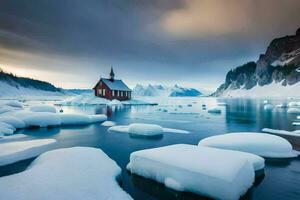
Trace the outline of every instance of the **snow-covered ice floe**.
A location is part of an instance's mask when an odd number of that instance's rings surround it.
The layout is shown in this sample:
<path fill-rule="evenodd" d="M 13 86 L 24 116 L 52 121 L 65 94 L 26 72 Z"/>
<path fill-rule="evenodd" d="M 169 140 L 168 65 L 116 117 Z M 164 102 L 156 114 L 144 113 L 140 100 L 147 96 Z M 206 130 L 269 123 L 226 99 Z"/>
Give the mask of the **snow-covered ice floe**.
<path fill-rule="evenodd" d="M 161 183 L 170 188 L 179 191 L 190 192 L 216 199 L 232 200 L 236 200 L 243 196 L 252 185 L 255 179 L 255 174 L 253 166 L 249 161 L 247 156 L 244 156 L 238 152 L 205 147 L 199 147 L 194 145 L 180 144 L 144 150 L 133 152 L 130 156 L 130 162 L 127 167 L 130 172 Z"/>
<path fill-rule="evenodd" d="M 300 114 L 300 109 L 298 108 L 289 108 L 287 111 L 288 113 L 293 114 Z"/>
<path fill-rule="evenodd" d="M 133 123 L 129 125 L 117 126 L 110 127 L 108 130 L 109 131 L 123 132 L 128 133 L 132 135 L 151 137 L 155 136 L 159 136 L 163 135 L 163 132 L 188 134 L 189 132 L 184 130 L 167 128 L 164 128 L 158 125 L 154 124 L 135 123 Z"/>
<path fill-rule="evenodd" d="M 35 112 L 47 112 L 56 113 L 56 111 L 55 107 L 48 105 L 34 105 L 36 106 L 32 106 L 28 109 L 30 109 L 30 111 Z"/>
<path fill-rule="evenodd" d="M 300 122 L 293 122 L 292 125 L 295 126 L 300 126 Z"/>
<path fill-rule="evenodd" d="M 273 105 L 271 104 L 265 104 L 264 107 L 265 110 L 272 110 L 273 109 Z"/>
<path fill-rule="evenodd" d="M 293 131 L 279 130 L 277 129 L 263 128 L 262 131 L 268 133 L 283 135 L 287 135 L 292 136 L 300 137 L 300 130 Z"/>
<path fill-rule="evenodd" d="M 127 101 L 123 101 L 113 100 L 111 101 L 103 98 L 97 97 L 93 94 L 83 94 L 74 96 L 68 98 L 67 99 L 56 103 L 56 105 L 69 106 L 80 106 L 99 105 L 106 105 L 110 106 L 117 105 L 157 105 L 157 103 L 146 102 L 146 101 L 138 99 L 132 99 Z"/>
<path fill-rule="evenodd" d="M 13 163 L 19 161 L 35 157 L 51 149 L 56 141 L 55 139 L 35 139 L 37 140 L 9 142 L 1 143 L 0 144 L 0 166 L 1 166 Z"/>
<path fill-rule="evenodd" d="M 6 123 L 9 124 L 18 129 L 19 128 L 25 128 L 25 126 L 26 126 L 24 121 L 15 117 L 11 116 L 2 116 L 4 117 L 0 117 L 0 122 Z"/>
<path fill-rule="evenodd" d="M 216 114 L 221 114 L 221 112 L 222 112 L 220 108 L 216 107 L 214 108 L 208 109 L 208 111 L 206 112 Z"/>
<path fill-rule="evenodd" d="M 201 140 L 198 145 L 203 146 L 225 149 L 240 151 L 251 153 L 264 157 L 271 158 L 286 158 L 297 157 L 298 153 L 292 149 L 292 145 L 285 139 L 281 137 L 274 135 L 262 133 L 246 132 L 242 132 L 238 133 L 228 133 L 228 134 L 212 136 Z"/>
<path fill-rule="evenodd" d="M 101 124 L 103 126 L 112 127 L 110 126 L 115 126 L 116 124 L 116 122 L 112 121 L 106 121 Z"/>
<path fill-rule="evenodd" d="M 22 103 L 18 101 L 10 101 L 5 104 L 12 107 L 20 108 L 23 108 L 23 103 Z"/>
<path fill-rule="evenodd" d="M 31 200 L 79 200 L 85 199 L 92 200 L 107 199 L 126 200 L 133 199 L 119 186 L 118 179 L 121 174 L 121 168 L 100 149 L 85 147 L 75 147 L 73 148 L 59 149 L 47 152 L 41 155 L 24 171 L 20 173 L 0 178 L 0 189 L 1 199 L 26 200 L 30 199 Z"/>
<path fill-rule="evenodd" d="M 291 107 L 298 107 L 299 106 L 300 108 L 300 102 L 292 102 L 288 103 L 288 106 Z"/>

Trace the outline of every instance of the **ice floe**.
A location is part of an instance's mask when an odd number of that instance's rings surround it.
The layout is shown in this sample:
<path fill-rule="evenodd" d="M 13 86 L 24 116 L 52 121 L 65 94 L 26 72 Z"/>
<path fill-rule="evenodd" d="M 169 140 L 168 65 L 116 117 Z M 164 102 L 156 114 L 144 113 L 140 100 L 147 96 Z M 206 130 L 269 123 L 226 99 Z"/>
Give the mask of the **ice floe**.
<path fill-rule="evenodd" d="M 262 131 L 268 133 L 283 135 L 287 135 L 292 136 L 300 137 L 300 130 L 293 131 L 279 130 L 277 129 L 263 128 Z"/>
<path fill-rule="evenodd" d="M 220 108 L 216 107 L 214 108 L 208 109 L 208 111 L 206 112 L 216 114 L 221 114 L 221 112 L 222 112 Z"/>
<path fill-rule="evenodd" d="M 27 127 L 47 127 L 56 126 L 60 126 L 62 121 L 60 116 L 59 115 L 55 113 L 45 112 L 28 112 L 24 111 L 17 114 L 25 123 Z"/>
<path fill-rule="evenodd" d="M 108 129 L 109 132 L 113 131 L 117 132 L 121 132 L 128 133 L 133 135 L 146 136 L 150 137 L 153 136 L 159 136 L 163 134 L 164 132 L 173 133 L 188 134 L 189 132 L 185 130 L 169 128 L 164 128 L 158 125 L 154 124 L 137 123 L 133 123 L 129 125 L 125 125 L 113 126 Z"/>
<path fill-rule="evenodd" d="M 48 105 L 34 105 L 36 106 L 31 106 L 30 109 L 30 111 L 35 112 L 47 112 L 56 113 L 56 108 L 52 106 Z"/>
<path fill-rule="evenodd" d="M 292 145 L 285 139 L 281 137 L 274 135 L 262 133 L 246 132 L 242 132 L 238 133 L 228 133 L 228 134 L 212 136 L 201 140 L 198 145 L 223 149 L 227 149 L 241 151 L 255 154 L 261 156 L 271 158 L 284 158 L 297 157 L 298 153 L 292 149 Z"/>
<path fill-rule="evenodd" d="M 289 108 L 287 111 L 288 113 L 293 114 L 300 114 L 300 109 L 298 108 Z"/>
<path fill-rule="evenodd" d="M 300 122 L 293 122 L 292 125 L 295 126 L 300 126 Z"/>
<path fill-rule="evenodd" d="M 271 104 L 265 104 L 264 107 L 265 110 L 272 110 L 273 109 L 273 105 Z"/>
<path fill-rule="evenodd" d="M 255 175 L 253 165 L 248 160 L 247 156 L 242 156 L 239 152 L 235 153 L 231 151 L 205 147 L 198 147 L 194 145 L 180 144 L 144 150 L 133 152 L 130 156 L 130 162 L 127 167 L 130 172 L 159 182 L 172 189 L 179 191 L 191 192 L 216 199 L 236 200 L 243 196 L 252 185 L 253 184 Z"/>
<path fill-rule="evenodd" d="M 35 139 L 37 140 L 23 141 L 9 142 L 1 143 L 0 146 L 0 166 L 1 166 L 13 163 L 18 161 L 27 159 L 38 156 L 38 155 L 47 151 L 53 148 L 53 144 L 57 141 L 54 139 Z"/>
<path fill-rule="evenodd" d="M 92 123 L 101 122 L 105 121 L 107 119 L 106 115 L 98 114 L 100 115 L 94 115 L 76 114 L 59 114 L 59 116 L 61 119 L 62 126 L 63 125 L 83 125 Z"/>
<path fill-rule="evenodd" d="M 116 122 L 112 121 L 106 121 L 101 124 L 103 126 L 112 127 L 110 126 L 115 126 L 116 124 Z"/>
<path fill-rule="evenodd" d="M 86 199 L 90 200 L 103 199 L 107 199 L 127 200 L 132 199 L 120 186 L 118 182 L 121 172 L 121 168 L 100 149 L 85 147 L 75 147 L 73 148 L 59 149 L 47 152 L 41 155 L 24 171 L 20 173 L 0 178 L 0 189 L 1 199 L 29 200 L 79 200 Z"/>
<path fill-rule="evenodd" d="M 18 101 L 10 101 L 5 104 L 12 107 L 20 108 L 23 108 L 23 103 L 22 103 Z"/>
<path fill-rule="evenodd" d="M 11 125 L 16 128 L 25 128 L 25 126 L 26 126 L 24 121 L 12 116 L 3 116 L 1 117 L 0 118 L 0 122 L 3 122 Z"/>
<path fill-rule="evenodd" d="M 295 107 L 300 106 L 300 102 L 291 102 L 287 105 L 290 107 Z"/>

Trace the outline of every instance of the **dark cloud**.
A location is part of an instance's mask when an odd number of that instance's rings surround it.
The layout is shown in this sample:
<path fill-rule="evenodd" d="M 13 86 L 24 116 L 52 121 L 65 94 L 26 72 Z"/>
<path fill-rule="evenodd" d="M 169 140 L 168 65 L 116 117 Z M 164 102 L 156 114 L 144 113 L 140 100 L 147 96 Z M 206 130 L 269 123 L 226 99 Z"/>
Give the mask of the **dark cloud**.
<path fill-rule="evenodd" d="M 137 82 L 147 79 L 158 81 L 164 81 L 171 78 L 180 81 L 185 81 L 188 73 L 190 81 L 198 82 L 205 81 L 216 85 L 222 81 L 225 72 L 234 65 L 253 59 L 266 48 L 269 41 L 274 37 L 287 34 L 292 34 L 297 28 L 300 17 L 299 8 L 299 1 L 290 0 L 286 1 L 258 0 L 252 1 L 244 0 L 238 1 L 232 0 L 228 1 L 168 0 L 84 0 L 29 0 L 25 1 L 15 0 L 0 0 L 0 63 L 43 70 L 57 70 L 68 71 L 72 70 L 85 79 L 98 73 L 104 73 L 110 65 L 117 65 L 120 73 L 125 77 Z M 149 77 L 149 71 L 157 73 L 156 77 Z M 215 20 L 201 20 L 205 18 Z M 90 86 L 89 82 L 84 86 Z"/>

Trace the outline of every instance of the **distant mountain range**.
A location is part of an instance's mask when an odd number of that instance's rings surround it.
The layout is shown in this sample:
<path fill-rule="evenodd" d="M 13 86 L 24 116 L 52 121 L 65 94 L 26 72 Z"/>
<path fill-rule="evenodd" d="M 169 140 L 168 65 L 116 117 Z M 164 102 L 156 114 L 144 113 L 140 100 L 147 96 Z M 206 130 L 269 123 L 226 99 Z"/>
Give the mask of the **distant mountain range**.
<path fill-rule="evenodd" d="M 7 73 L 1 70 L 0 73 L 0 96 L 6 96 L 27 95 L 45 95 L 58 94 L 62 94 L 62 89 L 58 88 L 51 84 L 47 82 L 33 79 L 29 78 L 19 77 L 14 75 L 10 73 Z"/>
<path fill-rule="evenodd" d="M 186 88 L 176 85 L 172 87 L 168 87 L 160 85 L 153 85 L 149 84 L 148 86 L 143 86 L 139 84 L 137 84 L 133 90 L 133 95 L 136 96 L 161 96 L 180 97 L 191 97 L 203 95 L 201 92 L 195 89 L 191 88 Z"/>
<path fill-rule="evenodd" d="M 277 38 L 271 41 L 265 53 L 261 54 L 257 62 L 249 62 L 241 66 L 234 68 L 227 73 L 225 81 L 212 95 L 215 96 L 244 96 L 242 95 L 251 96 L 283 96 L 288 95 L 293 96 L 297 95 L 300 96 L 300 54 L 300 27 L 294 35 Z M 274 91 L 275 87 L 277 91 Z"/>

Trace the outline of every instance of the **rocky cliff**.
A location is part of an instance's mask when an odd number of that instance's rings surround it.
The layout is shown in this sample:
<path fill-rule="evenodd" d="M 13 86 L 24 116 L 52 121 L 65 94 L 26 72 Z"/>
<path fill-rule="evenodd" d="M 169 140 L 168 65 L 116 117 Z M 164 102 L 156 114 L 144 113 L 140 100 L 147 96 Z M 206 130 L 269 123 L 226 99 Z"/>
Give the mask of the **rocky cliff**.
<path fill-rule="evenodd" d="M 242 89 L 249 90 L 256 86 L 263 86 L 268 85 L 272 83 L 279 83 L 283 86 L 291 85 L 295 84 L 300 81 L 300 27 L 294 35 L 277 38 L 271 41 L 265 53 L 261 54 L 257 62 L 250 62 L 241 66 L 235 68 L 228 72 L 226 76 L 225 83 L 222 84 L 212 96 L 220 96 L 226 91 L 231 90 Z"/>

